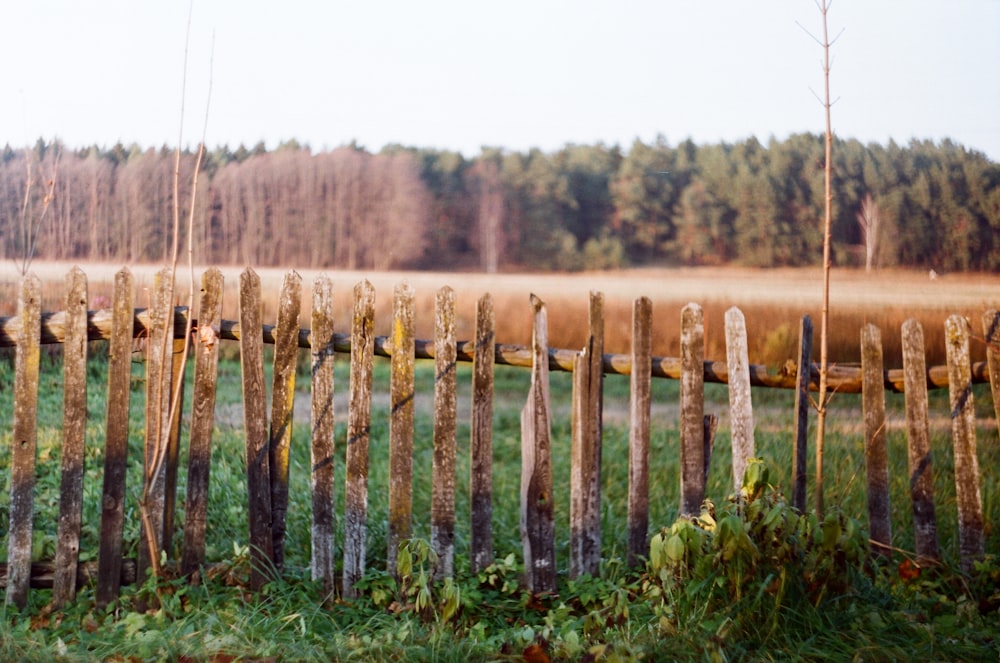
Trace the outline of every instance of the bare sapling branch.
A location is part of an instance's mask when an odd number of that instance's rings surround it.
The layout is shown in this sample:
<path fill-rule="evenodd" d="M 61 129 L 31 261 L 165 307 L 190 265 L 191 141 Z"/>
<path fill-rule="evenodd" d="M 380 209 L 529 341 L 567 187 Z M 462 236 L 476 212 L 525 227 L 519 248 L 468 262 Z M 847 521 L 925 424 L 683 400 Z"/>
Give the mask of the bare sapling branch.
<path fill-rule="evenodd" d="M 57 143 L 55 147 L 55 155 L 49 175 L 45 180 L 45 190 L 42 201 L 42 208 L 35 222 L 32 218 L 32 191 L 34 184 L 32 165 L 33 152 L 29 149 L 25 148 L 25 158 L 26 176 L 24 197 L 22 202 L 21 215 L 21 245 L 23 253 L 20 257 L 19 272 L 22 277 L 26 276 L 33 259 L 44 222 L 55 196 L 55 190 L 61 153 L 61 146 Z M 44 164 L 39 158 L 39 169 Z"/>

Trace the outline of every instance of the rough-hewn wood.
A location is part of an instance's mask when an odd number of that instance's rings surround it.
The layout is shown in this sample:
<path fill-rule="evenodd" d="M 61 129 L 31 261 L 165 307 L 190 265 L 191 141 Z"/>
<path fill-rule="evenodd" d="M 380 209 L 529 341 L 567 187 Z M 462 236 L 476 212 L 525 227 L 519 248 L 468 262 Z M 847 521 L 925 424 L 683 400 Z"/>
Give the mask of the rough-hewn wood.
<path fill-rule="evenodd" d="M 532 366 L 531 383 L 526 404 L 521 412 L 522 439 L 521 444 L 522 466 L 520 500 L 521 508 L 520 526 L 524 557 L 525 583 L 534 593 L 553 592 L 556 588 L 554 507 L 551 445 L 548 345 L 547 340 L 547 313 L 543 300 L 532 294 L 531 299 L 533 314 L 532 350 L 534 359 Z"/>
<path fill-rule="evenodd" d="M 273 559 L 272 520 L 265 379 L 262 336 L 255 334 L 244 334 L 240 340 L 240 356 L 242 376 L 248 503 L 249 534 L 252 565 L 251 588 L 260 589 L 270 578 Z M 261 278 L 249 267 L 241 273 L 239 311 L 241 327 L 245 329 L 261 329 Z"/>
<path fill-rule="evenodd" d="M 577 357 L 573 378 L 571 438 L 570 505 L 570 546 L 569 577 L 574 578 L 587 574 L 596 577 L 599 573 L 601 554 L 601 485 L 603 378 L 602 372 L 604 336 L 603 295 L 593 290 L 590 294 L 589 315 L 589 331 L 586 344 Z"/>
<path fill-rule="evenodd" d="M 470 548 L 472 572 L 476 573 L 490 565 L 494 561 L 492 527 L 492 441 L 493 419 L 495 319 L 492 296 L 488 292 L 478 300 L 475 335 L 475 353 L 473 359 L 473 373 L 470 442 L 470 479 L 471 543 Z"/>
<path fill-rule="evenodd" d="M 681 339 L 682 373 L 680 388 L 680 461 L 681 465 L 680 486 L 680 516 L 698 515 L 705 495 L 704 420 L 704 317 L 702 309 L 698 304 L 689 303 L 681 311 Z"/>
<path fill-rule="evenodd" d="M 891 521 L 889 487 L 889 475 L 885 409 L 885 395 L 883 373 L 883 352 L 879 327 L 867 323 L 861 330 L 861 355 L 864 383 L 862 407 L 865 424 L 865 449 L 869 527 L 869 534 L 874 555 L 891 556 Z"/>
<path fill-rule="evenodd" d="M 400 544 L 411 537 L 412 519 L 413 461 L 415 374 L 414 344 L 415 336 L 414 289 L 406 282 L 396 285 L 394 292 L 390 389 L 390 434 L 389 457 L 390 470 L 389 485 L 389 507 L 387 571 L 395 576 L 397 556 Z"/>
<path fill-rule="evenodd" d="M 956 498 L 958 514 L 959 548 L 961 565 L 964 571 L 971 571 L 974 562 L 982 558 L 984 554 L 984 525 L 976 438 L 974 400 L 970 373 L 969 322 L 964 316 L 951 315 L 945 323 L 947 356 L 949 371 L 949 385 L 955 472 Z"/>
<path fill-rule="evenodd" d="M 1000 425 L 1000 310 L 992 309 L 983 313 L 983 323 L 984 337 L 987 348 L 987 365 L 996 421 Z"/>
<path fill-rule="evenodd" d="M 106 429 L 101 515 L 99 563 L 95 600 L 97 607 L 103 609 L 118 598 L 122 573 L 122 559 L 130 397 L 132 340 L 134 320 L 133 303 L 133 275 L 124 268 L 115 275 L 112 305 L 112 321 L 108 352 L 109 358 Z"/>
<path fill-rule="evenodd" d="M 435 346 L 436 350 L 432 477 L 431 544 L 438 557 L 434 573 L 436 580 L 454 575 L 455 533 L 456 433 L 457 411 L 456 376 L 455 293 L 452 288 L 445 286 L 439 290 L 436 297 L 435 316 Z"/>
<path fill-rule="evenodd" d="M 180 422 L 184 404 L 184 387 L 178 388 L 183 380 L 182 371 L 185 365 L 185 353 L 188 348 L 184 338 L 173 338 L 172 343 L 170 394 L 178 401 L 170 405 L 170 422 L 167 440 L 167 454 L 165 464 L 163 534 L 162 549 L 169 551 L 173 546 L 173 536 L 176 510 L 176 500 L 180 445 Z"/>
<path fill-rule="evenodd" d="M 801 512 L 806 510 L 807 466 L 809 424 L 809 413 L 812 404 L 809 394 L 812 367 L 813 326 L 810 316 L 806 315 L 801 319 L 799 334 L 799 354 L 797 362 L 795 408 L 795 441 L 792 460 L 792 505 Z"/>
<path fill-rule="evenodd" d="M 905 403 L 908 437 L 908 467 L 913 516 L 915 545 L 918 561 L 933 562 L 940 559 L 933 491 L 933 473 L 929 431 L 925 349 L 923 330 L 919 322 L 910 318 L 902 324 L 901 339 L 905 380 Z"/>
<path fill-rule="evenodd" d="M 755 453 L 754 430 L 747 339 L 744 314 L 734 306 L 725 313 L 727 357 L 729 376 L 729 393 L 732 447 L 733 476 L 736 491 L 740 491 L 746 466 Z"/>
<path fill-rule="evenodd" d="M 311 394 L 311 476 L 310 483 L 312 494 L 311 560 L 312 578 L 323 582 L 324 589 L 328 594 L 334 591 L 334 545 L 335 517 L 334 492 L 334 422 L 334 349 L 333 286 L 330 277 L 321 275 L 314 280 L 312 299 L 311 330 Z"/>
<path fill-rule="evenodd" d="M 269 439 L 269 467 L 271 490 L 271 501 L 272 551 L 275 568 L 280 571 L 284 565 L 284 550 L 289 483 L 289 456 L 292 437 L 300 310 L 301 306 L 301 276 L 293 270 L 285 275 L 279 297 L 278 310 L 278 324 L 275 333 L 275 342 L 272 387 L 271 416 Z"/>
<path fill-rule="evenodd" d="M 651 391 L 652 304 L 648 297 L 639 297 L 633 301 L 632 324 L 630 391 L 629 471 L 628 494 L 628 530 L 627 563 L 631 568 L 641 564 L 641 558 L 648 557 L 649 497 L 649 459 L 650 437 Z"/>
<path fill-rule="evenodd" d="M 191 576 L 205 563 L 206 528 L 211 458 L 211 444 L 214 425 L 214 412 L 218 371 L 219 334 L 223 297 L 223 276 L 219 269 L 212 267 L 202 275 L 197 325 L 194 331 L 193 349 L 194 359 L 194 380 L 192 404 L 182 558 L 182 573 Z"/>
<path fill-rule="evenodd" d="M 41 284 L 37 276 L 29 273 L 22 282 L 18 306 L 20 328 L 15 361 L 15 394 L 12 443 L 10 462 L 10 515 L 8 538 L 8 586 L 6 592 L 6 603 L 23 609 L 27 602 L 30 581 L 33 525 L 33 500 L 36 458 L 37 422 L 40 352 Z"/>
<path fill-rule="evenodd" d="M 78 267 L 74 267 L 66 277 L 67 293 L 66 300 L 67 336 L 64 348 L 64 406 L 61 463 L 60 500 L 52 600 L 53 607 L 61 608 L 75 598 L 77 586 L 77 568 L 79 559 L 83 488 L 85 439 L 87 416 L 87 345 L 86 336 L 88 291 L 86 274 Z"/>
<path fill-rule="evenodd" d="M 346 463 L 345 531 L 342 594 L 345 598 L 354 598 L 358 595 L 354 585 L 362 576 L 365 570 L 368 470 L 373 372 L 375 291 L 367 280 L 354 287 L 354 306 L 352 318 L 351 367 Z"/>

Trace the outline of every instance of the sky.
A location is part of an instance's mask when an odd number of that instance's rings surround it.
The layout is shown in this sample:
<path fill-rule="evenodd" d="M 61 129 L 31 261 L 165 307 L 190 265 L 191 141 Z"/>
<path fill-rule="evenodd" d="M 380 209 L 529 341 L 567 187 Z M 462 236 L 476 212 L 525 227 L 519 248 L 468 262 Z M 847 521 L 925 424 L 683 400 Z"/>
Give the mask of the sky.
<path fill-rule="evenodd" d="M 57 138 L 70 147 L 137 143 L 144 147 L 195 145 L 204 137 L 209 146 L 265 143 L 269 149 L 292 138 L 318 152 L 355 142 L 375 152 L 391 143 L 479 154 L 483 146 L 554 151 L 569 143 L 630 146 L 636 139 L 649 143 L 662 136 L 672 145 L 689 138 L 700 144 L 786 137 L 797 132 L 823 132 L 821 16 L 814 0 L 507 0 L 487 3 L 470 0 L 381 1 L 305 0 L 3 0 L 0 4 L 0 143 L 22 146 Z M 834 0 L 831 7 L 833 127 L 837 136 L 878 143 L 951 139 L 1000 163 L 1000 0 Z"/>

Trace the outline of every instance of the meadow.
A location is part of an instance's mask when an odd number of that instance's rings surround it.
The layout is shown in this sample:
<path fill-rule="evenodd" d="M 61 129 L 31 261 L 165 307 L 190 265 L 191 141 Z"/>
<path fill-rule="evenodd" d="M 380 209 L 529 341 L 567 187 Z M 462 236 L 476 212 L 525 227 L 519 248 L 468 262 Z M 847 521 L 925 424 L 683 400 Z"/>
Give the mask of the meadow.
<path fill-rule="evenodd" d="M 304 407 L 293 431 L 286 576 L 255 596 L 245 591 L 248 563 L 240 382 L 234 342 L 223 342 L 209 508 L 209 571 L 197 587 L 170 580 L 127 588 L 120 604 L 104 612 L 93 608 L 93 588 L 84 588 L 76 604 L 58 613 L 47 610 L 47 590 L 35 591 L 25 613 L 5 607 L 0 626 L 0 658 L 7 660 L 640 660 L 784 660 L 837 659 L 996 660 L 1000 652 L 1000 566 L 991 555 L 974 574 L 959 573 L 947 392 L 931 392 L 931 420 L 936 502 L 944 566 L 912 574 L 913 545 L 902 396 L 887 395 L 894 557 L 890 560 L 846 562 L 829 576 L 848 580 L 825 591 L 775 589 L 785 574 L 759 554 L 774 542 L 757 538 L 747 511 L 740 514 L 758 556 L 742 548 L 724 564 L 708 538 L 697 555 L 665 571 L 661 562 L 630 571 L 624 567 L 627 497 L 628 377 L 606 375 L 602 518 L 604 535 L 602 577 L 571 580 L 562 575 L 557 596 L 534 596 L 518 588 L 520 455 L 519 413 L 527 393 L 528 371 L 497 365 L 494 425 L 494 541 L 497 563 L 475 575 L 468 565 L 468 456 L 469 365 L 459 366 L 459 452 L 455 582 L 442 585 L 427 581 L 429 524 L 419 516 L 430 511 L 433 364 L 418 362 L 412 573 L 399 579 L 386 576 L 388 405 L 388 362 L 377 361 L 371 442 L 368 569 L 358 601 L 328 600 L 308 576 L 310 527 L 307 372 L 300 376 L 298 402 Z M 497 299 L 498 340 L 521 344 L 530 330 L 526 293 L 535 292 L 549 303 L 552 347 L 576 347 L 589 289 L 605 292 L 609 352 L 628 352 L 626 331 L 633 297 L 646 294 L 654 300 L 654 324 L 663 319 L 653 353 L 674 356 L 680 306 L 694 300 L 706 307 L 710 339 L 722 336 L 721 312 L 737 304 L 748 314 L 752 362 L 772 365 L 795 353 L 782 354 L 799 315 L 816 309 L 807 272 L 681 271 L 572 275 L 336 274 L 335 281 L 346 323 L 351 286 L 369 277 L 387 307 L 392 286 L 404 277 L 431 303 L 434 289 L 448 283 L 457 289 L 460 315 L 485 291 Z M 941 327 L 947 313 L 967 311 L 973 321 L 1000 300 L 995 276 L 949 276 L 930 282 L 926 274 L 870 275 L 850 272 L 835 280 L 834 309 L 838 328 L 884 315 L 889 326 L 916 315 Z M 858 395 L 839 394 L 832 401 L 827 440 L 827 501 L 845 524 L 829 560 L 867 545 L 863 429 Z M 753 393 L 758 455 L 767 466 L 769 490 L 755 498 L 770 521 L 808 522 L 808 514 L 791 514 L 781 495 L 790 479 L 793 393 L 757 388 Z M 38 559 L 52 558 L 58 495 L 62 387 L 58 348 L 43 357 L 35 552 Z M 653 380 L 651 533 L 675 531 L 679 497 L 677 382 Z M 96 556 L 99 523 L 106 368 L 96 341 L 90 366 L 83 560 Z M 1000 488 L 991 469 L 1000 466 L 1000 444 L 987 386 L 975 387 L 987 553 L 1000 551 Z M 709 475 L 708 494 L 721 515 L 731 506 L 726 387 L 706 385 L 706 411 L 722 417 Z M 554 485 L 569 485 L 569 374 L 552 373 Z M 141 458 L 143 364 L 134 364 L 131 454 Z M 132 493 L 125 548 L 134 557 L 138 539 L 137 498 L 141 472 L 136 462 L 127 482 Z M 556 498 L 558 567 L 566 569 L 568 535 L 568 499 Z M 347 363 L 338 364 L 337 449 L 345 448 Z M 0 421 L 11 421 L 11 363 L 0 359 Z M 59 264 L 48 281 L 46 310 L 59 310 L 59 281 L 66 270 Z M 783 566 L 804 579 L 821 563 L 804 553 Z M 8 490 L 6 471 L 0 471 L 0 527 L 6 531 Z M 6 422 L 0 432 L 0 468 L 9 467 L 10 431 Z M 135 611 L 138 596 L 159 589 L 160 608 Z M 87 266 L 93 300 L 105 296 L 97 267 Z M 282 271 L 261 271 L 265 292 L 277 293 Z M 418 309 L 418 336 L 428 338 L 427 319 Z M 339 454 L 334 474 L 343 481 L 343 455 Z M 226 271 L 227 284 L 235 284 L 239 270 Z M 708 349 L 705 358 L 724 357 L 724 351 Z M 847 354 L 857 327 L 842 342 Z"/>

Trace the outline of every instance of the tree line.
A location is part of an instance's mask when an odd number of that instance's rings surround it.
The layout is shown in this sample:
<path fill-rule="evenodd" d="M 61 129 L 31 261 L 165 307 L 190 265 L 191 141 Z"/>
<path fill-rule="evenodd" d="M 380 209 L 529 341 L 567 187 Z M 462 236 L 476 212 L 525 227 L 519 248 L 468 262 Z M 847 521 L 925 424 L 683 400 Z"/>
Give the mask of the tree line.
<path fill-rule="evenodd" d="M 292 140 L 268 151 L 264 145 L 214 148 L 205 155 L 194 204 L 196 260 L 202 263 L 356 269 L 580 270 L 645 265 L 695 265 L 800 266 L 820 263 L 822 250 L 823 136 L 799 133 L 786 139 L 698 145 L 689 140 L 673 146 L 664 138 L 628 146 L 568 145 L 555 152 L 484 149 L 471 159 L 455 152 L 393 145 L 374 153 L 354 144 L 318 153 Z M 834 144 L 834 263 L 839 265 L 898 266 L 951 271 L 1000 270 L 1000 166 L 979 153 L 949 141 L 880 145 L 839 138 Z M 169 250 L 174 200 L 175 150 L 122 146 L 69 149 L 57 141 L 39 141 L 31 148 L 4 147 L 0 160 L 0 243 L 6 257 L 131 263 L 162 261 Z M 189 210 L 196 156 L 186 150 L 177 167 L 180 209 Z"/>

